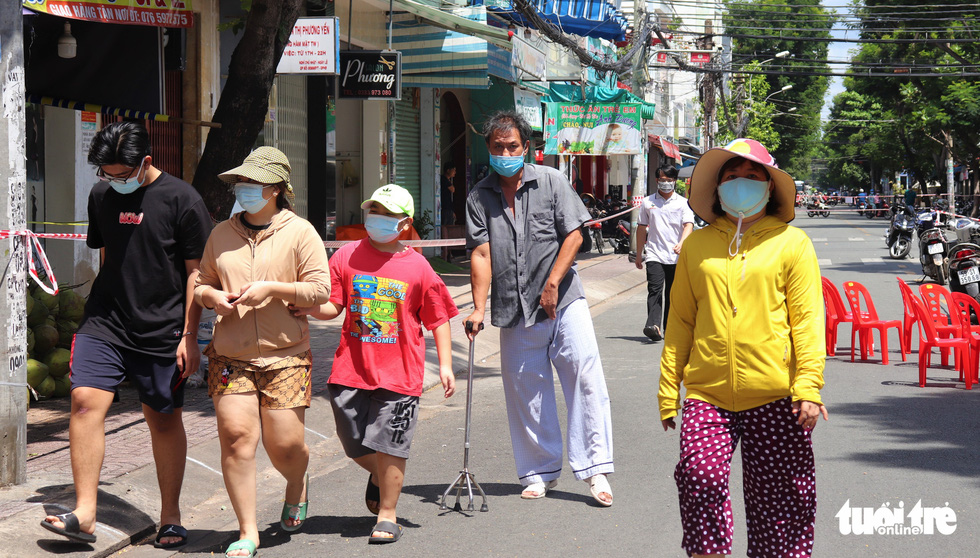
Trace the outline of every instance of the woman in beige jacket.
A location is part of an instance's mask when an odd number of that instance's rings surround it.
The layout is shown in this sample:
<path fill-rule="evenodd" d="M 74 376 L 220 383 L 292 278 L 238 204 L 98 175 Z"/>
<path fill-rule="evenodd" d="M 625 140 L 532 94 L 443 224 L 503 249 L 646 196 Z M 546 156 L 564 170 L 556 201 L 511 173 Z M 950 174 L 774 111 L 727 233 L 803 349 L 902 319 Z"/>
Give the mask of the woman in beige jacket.
<path fill-rule="evenodd" d="M 211 345 L 204 350 L 209 359 L 208 387 L 216 412 L 225 484 L 240 524 L 240 540 L 229 546 L 225 556 L 254 556 L 259 540 L 256 512 L 256 476 L 255 453 L 260 436 L 272 463 L 287 481 L 280 526 L 285 531 L 298 531 L 307 517 L 309 449 L 304 440 L 305 411 L 311 400 L 311 356 L 307 318 L 292 316 L 287 305 L 316 306 L 329 301 L 330 279 L 326 253 L 322 242 L 310 223 L 293 213 L 288 199 L 290 166 L 284 154 L 272 147 L 260 147 L 247 157 L 242 165 L 219 175 L 223 181 L 234 184 L 237 202 L 246 210 L 217 225 L 207 242 L 194 295 L 196 303 L 215 310 L 218 316 Z"/>

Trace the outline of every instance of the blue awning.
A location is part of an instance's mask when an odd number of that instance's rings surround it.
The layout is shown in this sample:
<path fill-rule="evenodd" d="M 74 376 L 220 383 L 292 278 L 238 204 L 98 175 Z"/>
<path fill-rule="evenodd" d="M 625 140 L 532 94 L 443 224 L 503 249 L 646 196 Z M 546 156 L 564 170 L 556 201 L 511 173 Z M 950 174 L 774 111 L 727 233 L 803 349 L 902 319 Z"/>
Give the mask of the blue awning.
<path fill-rule="evenodd" d="M 530 0 L 543 19 L 558 26 L 566 33 L 587 37 L 600 38 L 612 41 L 624 41 L 628 23 L 623 15 L 614 4 L 614 0 Z M 472 5 L 486 5 L 487 11 L 523 27 L 533 27 L 523 16 L 515 11 L 510 0 L 474 0 Z"/>

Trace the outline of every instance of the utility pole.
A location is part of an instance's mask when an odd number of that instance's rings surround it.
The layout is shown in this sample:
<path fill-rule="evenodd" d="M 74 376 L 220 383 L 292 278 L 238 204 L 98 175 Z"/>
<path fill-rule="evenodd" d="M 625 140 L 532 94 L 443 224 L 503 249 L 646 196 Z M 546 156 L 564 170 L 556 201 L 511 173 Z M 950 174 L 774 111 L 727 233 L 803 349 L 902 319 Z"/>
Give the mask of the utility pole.
<path fill-rule="evenodd" d="M 4 270 L 0 294 L 0 317 L 6 326 L 0 328 L 0 345 L 4 350 L 0 372 L 0 486 L 23 483 L 26 479 L 26 428 L 27 418 L 26 345 L 26 289 L 27 239 L 22 236 L 11 236 L 0 241 Z M 25 97 L 22 2 L 18 0 L 0 0 L 0 90 L 4 124 L 0 128 L 0 230 L 26 230 Z"/>

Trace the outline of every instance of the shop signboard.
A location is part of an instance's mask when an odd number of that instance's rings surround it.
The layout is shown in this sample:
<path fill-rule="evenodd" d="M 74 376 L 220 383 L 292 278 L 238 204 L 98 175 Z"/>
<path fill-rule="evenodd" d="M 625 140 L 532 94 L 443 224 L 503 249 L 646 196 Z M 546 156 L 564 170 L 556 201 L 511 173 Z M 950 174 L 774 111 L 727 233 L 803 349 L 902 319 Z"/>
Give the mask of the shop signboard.
<path fill-rule="evenodd" d="M 515 36 L 512 39 L 512 64 L 518 70 L 517 77 L 524 79 L 531 79 L 541 81 L 545 81 L 547 72 L 547 57 L 545 53 L 528 42 Z"/>
<path fill-rule="evenodd" d="M 337 54 L 339 50 L 338 17 L 302 17 L 297 19 L 276 70 L 277 74 L 304 74 L 337 75 L 339 66 Z"/>
<path fill-rule="evenodd" d="M 23 6 L 34 11 L 64 18 L 95 22 L 175 28 L 193 28 L 192 0 L 155 0 L 151 3 L 147 0 L 23 0 Z"/>
<path fill-rule="evenodd" d="M 639 103 L 545 103 L 545 112 L 544 133 L 546 154 L 575 155 L 625 155 L 642 154 L 642 127 Z"/>
<path fill-rule="evenodd" d="M 515 87 L 514 94 L 515 110 L 524 117 L 533 131 L 542 131 L 543 118 L 541 101 L 539 96 L 533 93 Z"/>
<path fill-rule="evenodd" d="M 356 51 L 340 51 L 340 69 L 339 98 L 346 98 L 368 100 L 401 100 L 401 53 L 397 51 L 372 51 L 356 50 Z"/>

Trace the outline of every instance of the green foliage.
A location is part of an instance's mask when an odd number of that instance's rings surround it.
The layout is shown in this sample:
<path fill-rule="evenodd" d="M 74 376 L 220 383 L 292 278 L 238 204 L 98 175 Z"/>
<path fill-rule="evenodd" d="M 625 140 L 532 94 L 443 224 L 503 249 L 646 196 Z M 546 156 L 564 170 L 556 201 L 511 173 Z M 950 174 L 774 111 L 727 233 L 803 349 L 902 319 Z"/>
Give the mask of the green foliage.
<path fill-rule="evenodd" d="M 723 21 L 726 32 L 736 35 L 770 35 L 761 39 L 736 38 L 733 47 L 734 61 L 740 65 L 749 60 L 764 60 L 772 58 L 775 53 L 786 50 L 792 54 L 788 57 L 773 60 L 764 66 L 765 71 L 783 71 L 782 75 L 772 74 L 761 76 L 770 84 L 770 91 L 777 91 L 790 83 L 794 87 L 778 97 L 780 106 L 797 106 L 796 113 L 772 114 L 772 124 L 780 139 L 779 147 L 769 149 L 781 166 L 796 178 L 803 179 L 809 175 L 811 160 L 819 143 L 820 131 L 820 112 L 828 85 L 827 77 L 803 75 L 809 72 L 830 71 L 828 66 L 813 61 L 826 60 L 828 48 L 827 42 L 788 40 L 795 38 L 828 38 L 835 19 L 832 12 L 822 7 L 819 0 L 726 0 Z M 795 67 L 800 72 L 791 76 L 784 74 L 794 72 Z"/>
<path fill-rule="evenodd" d="M 240 0 L 241 9 L 243 13 L 237 17 L 231 19 L 225 22 L 218 24 L 217 28 L 219 32 L 229 30 L 231 30 L 235 36 L 244 29 L 251 8 L 252 0 Z"/>
<path fill-rule="evenodd" d="M 870 79 L 848 78 L 843 82 L 847 90 L 836 99 L 831 117 L 844 121 L 829 123 L 826 134 L 828 175 L 843 181 L 861 180 L 864 185 L 903 170 L 909 171 L 921 189 L 929 180 L 945 176 L 945 161 L 950 151 L 957 161 L 967 162 L 975 171 L 980 170 L 980 85 L 975 78 L 958 76 L 959 65 L 980 63 L 980 47 L 977 42 L 954 43 L 922 42 L 924 38 L 968 37 L 967 29 L 977 30 L 977 18 L 968 11 L 959 19 L 950 17 L 948 8 L 940 8 L 936 0 L 915 5 L 899 0 L 866 0 L 856 12 L 862 16 L 861 36 L 879 39 L 902 39 L 912 42 L 863 43 L 853 60 L 858 73 L 864 64 L 894 63 L 893 68 L 874 66 L 871 71 L 893 71 L 895 76 Z M 901 12 L 901 17 L 883 19 L 877 15 L 883 10 Z M 914 77 L 913 73 L 937 73 L 937 77 Z"/>
<path fill-rule="evenodd" d="M 421 239 L 426 239 L 434 229 L 435 225 L 430 209 L 425 209 L 421 215 L 416 214 L 413 220 L 413 226 Z"/>

